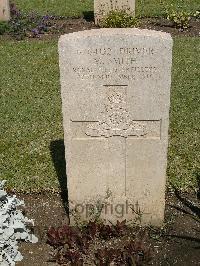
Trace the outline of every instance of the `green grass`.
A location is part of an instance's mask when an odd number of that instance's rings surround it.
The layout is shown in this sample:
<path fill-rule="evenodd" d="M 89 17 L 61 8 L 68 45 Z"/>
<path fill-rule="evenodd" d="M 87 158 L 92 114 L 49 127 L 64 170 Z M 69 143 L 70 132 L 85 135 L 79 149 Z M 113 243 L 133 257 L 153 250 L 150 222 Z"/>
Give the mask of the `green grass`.
<path fill-rule="evenodd" d="M 1 128 L 1 142 L 0 149 L 1 157 L 0 164 L 2 177 L 8 180 L 11 186 L 20 189 L 27 189 L 48 188 L 57 187 L 58 183 L 49 148 L 51 141 L 61 138 L 62 140 L 61 105 L 59 87 L 59 74 L 57 48 L 57 41 L 46 42 L 38 41 L 7 42 L 0 42 L 0 50 L 1 66 L 0 70 L 1 82 L 1 116 L 0 120 Z"/>
<path fill-rule="evenodd" d="M 71 17 L 76 16 L 80 16 L 85 12 L 93 10 L 93 5 L 91 0 L 27 0 L 15 0 L 14 2 L 16 3 L 19 8 L 25 12 L 28 12 L 34 10 L 40 13 L 41 14 L 46 14 L 46 13 L 54 15 L 66 16 Z"/>
<path fill-rule="evenodd" d="M 9 41 L 0 41 L 0 50 L 1 66 L 0 70 L 1 82 L 0 80 L 1 95 L 0 102 L 1 108 L 0 125 L 1 123 L 0 148 L 0 171 L 2 179 L 7 179 L 10 187 L 25 191 L 29 190 L 58 189 L 59 184 L 50 150 L 50 146 L 52 142 L 63 138 L 59 76 L 57 48 L 57 41 L 23 41 L 19 42 Z M 168 165 L 168 171 L 169 179 L 172 183 L 184 188 L 191 186 L 195 186 L 196 178 L 200 168 L 200 151 L 199 134 L 200 130 L 199 121 L 200 110 L 199 89 L 200 77 L 198 72 L 200 61 L 197 57 L 199 55 L 200 41 L 198 38 L 176 38 L 174 46 L 173 77 L 173 82 L 171 98 L 170 135 L 170 143 Z"/>
<path fill-rule="evenodd" d="M 171 95 L 171 105 L 170 128 L 170 141 L 168 170 L 168 174 L 173 184 L 182 187 L 182 188 L 191 186 L 197 184 L 197 178 L 200 178 L 200 125 L 199 121 L 200 113 L 200 96 L 199 98 L 200 91 L 199 87 L 200 81 L 199 69 L 200 69 L 200 38 L 176 38 L 173 57 L 173 79 Z"/>
<path fill-rule="evenodd" d="M 183 10 L 189 12 L 196 13 L 194 12 L 200 9 L 200 1 L 198 0 L 136 0 L 136 14 L 139 16 L 146 17 L 150 17 L 163 16 L 167 7 L 168 6 L 173 5 L 175 9 L 178 9 Z"/>
<path fill-rule="evenodd" d="M 30 11 L 35 10 L 42 14 L 50 13 L 51 14 L 67 16 L 81 16 L 83 12 L 93 11 L 93 0 L 28 0 L 14 0 L 22 11 Z M 173 4 L 175 8 L 180 8 L 190 12 L 193 12 L 200 9 L 200 1 L 198 0 L 141 0 L 136 0 L 136 11 L 137 15 L 146 16 L 159 16 L 164 14 L 165 8 L 168 5 Z"/>

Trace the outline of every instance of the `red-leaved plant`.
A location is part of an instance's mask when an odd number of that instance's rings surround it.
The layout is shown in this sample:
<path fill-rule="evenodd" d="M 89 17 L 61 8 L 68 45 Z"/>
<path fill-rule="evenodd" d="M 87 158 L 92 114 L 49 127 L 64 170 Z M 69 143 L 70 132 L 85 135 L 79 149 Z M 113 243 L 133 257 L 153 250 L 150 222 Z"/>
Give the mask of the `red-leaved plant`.
<path fill-rule="evenodd" d="M 54 249 L 54 257 L 51 259 L 61 265 L 65 265 L 65 264 L 77 266 L 82 266 L 84 263 L 84 258 L 89 255 L 90 248 L 96 240 L 105 242 L 121 238 L 122 241 L 124 237 L 129 236 L 128 241 L 125 241 L 123 245 L 118 246 L 114 245 L 108 248 L 108 247 L 94 249 L 93 259 L 95 260 L 93 264 L 100 266 L 109 266 L 112 262 L 115 265 L 133 265 L 140 266 L 149 263 L 152 258 L 152 250 L 147 243 L 147 236 L 145 235 L 142 237 L 138 235 L 135 239 L 130 233 L 130 227 L 126 224 L 126 220 L 121 222 L 117 221 L 116 225 L 109 225 L 101 222 L 91 221 L 81 229 L 77 227 L 66 225 L 56 228 L 50 227 L 47 234 L 48 238 L 48 242 Z"/>

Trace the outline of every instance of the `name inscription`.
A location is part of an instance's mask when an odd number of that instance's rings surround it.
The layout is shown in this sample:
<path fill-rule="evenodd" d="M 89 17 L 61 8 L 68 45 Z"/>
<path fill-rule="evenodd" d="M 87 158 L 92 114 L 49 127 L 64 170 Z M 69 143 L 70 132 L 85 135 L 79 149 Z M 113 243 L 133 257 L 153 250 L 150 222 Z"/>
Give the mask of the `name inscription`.
<path fill-rule="evenodd" d="M 124 81 L 135 80 L 136 78 L 143 79 L 157 78 L 159 70 L 156 65 L 146 64 L 142 61 L 152 58 L 156 53 L 155 49 L 151 47 L 122 47 L 118 48 L 118 51 L 114 50 L 110 47 L 94 48 L 80 50 L 76 50 L 77 56 L 84 56 L 89 57 L 90 66 L 85 65 L 81 66 L 73 66 L 72 69 L 73 73 L 80 79 L 85 80 L 105 80 L 117 78 Z"/>

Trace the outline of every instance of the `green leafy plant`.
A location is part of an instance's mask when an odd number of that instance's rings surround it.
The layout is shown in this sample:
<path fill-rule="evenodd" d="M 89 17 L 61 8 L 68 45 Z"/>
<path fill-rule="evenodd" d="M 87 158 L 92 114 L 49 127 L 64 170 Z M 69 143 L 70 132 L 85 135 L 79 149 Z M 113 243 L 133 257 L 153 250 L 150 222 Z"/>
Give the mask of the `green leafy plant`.
<path fill-rule="evenodd" d="M 108 28 L 129 28 L 136 27 L 139 23 L 138 19 L 131 14 L 128 14 L 126 11 L 122 10 L 114 10 L 116 11 L 111 11 L 101 20 L 100 25 L 101 27 Z"/>
<path fill-rule="evenodd" d="M 19 10 L 15 4 L 11 2 L 10 6 L 11 18 L 9 22 L 5 23 L 0 23 L 0 35 L 6 33 L 10 34 L 13 37 L 18 40 L 24 39 L 26 37 L 33 38 L 38 37 L 42 34 L 47 33 L 45 32 L 52 33 L 58 33 L 63 31 L 64 25 L 63 23 L 59 24 L 56 23 L 56 21 L 62 19 L 62 17 L 51 16 L 47 15 L 43 16 L 40 15 L 35 12 L 31 12 L 27 14 L 25 14 Z"/>
<path fill-rule="evenodd" d="M 200 11 L 198 9 L 193 15 L 194 18 L 199 19 L 200 19 Z"/>
<path fill-rule="evenodd" d="M 0 22 L 0 35 L 2 35 L 8 31 L 9 27 L 8 23 L 6 22 Z"/>
<path fill-rule="evenodd" d="M 166 18 L 170 21 L 172 22 L 173 26 L 178 28 L 185 29 L 189 28 L 189 24 L 191 19 L 191 14 L 188 12 L 182 10 L 178 10 L 174 9 L 173 5 L 172 5 L 166 9 Z"/>

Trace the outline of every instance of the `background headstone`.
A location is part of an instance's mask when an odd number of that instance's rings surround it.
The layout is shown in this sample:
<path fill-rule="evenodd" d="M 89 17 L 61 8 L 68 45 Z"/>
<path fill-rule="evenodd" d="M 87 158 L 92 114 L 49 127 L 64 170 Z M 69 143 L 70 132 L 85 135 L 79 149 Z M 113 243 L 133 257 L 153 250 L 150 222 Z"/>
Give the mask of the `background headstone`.
<path fill-rule="evenodd" d="M 166 171 L 167 161 L 168 131 L 169 119 L 172 49 L 172 40 L 169 34 L 155 31 L 132 29 L 99 29 L 69 34 L 61 37 L 59 43 L 63 117 L 66 155 L 68 186 L 70 209 L 82 215 L 82 219 L 89 219 L 89 215 L 101 210 L 101 217 L 113 222 L 126 219 L 130 220 L 139 219 L 144 224 L 160 225 L 164 217 Z"/>
<path fill-rule="evenodd" d="M 135 14 L 135 0 L 94 0 L 94 8 L 95 24 L 99 24 L 99 23 L 103 17 L 107 15 L 110 11 L 120 10 L 124 10 L 125 11 L 129 14 Z"/>
<path fill-rule="evenodd" d="M 10 11 L 9 0 L 0 0 L 0 21 L 6 21 L 10 20 Z"/>

